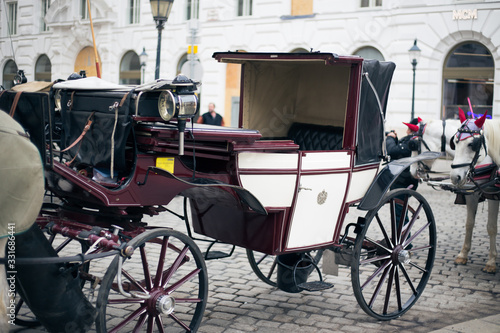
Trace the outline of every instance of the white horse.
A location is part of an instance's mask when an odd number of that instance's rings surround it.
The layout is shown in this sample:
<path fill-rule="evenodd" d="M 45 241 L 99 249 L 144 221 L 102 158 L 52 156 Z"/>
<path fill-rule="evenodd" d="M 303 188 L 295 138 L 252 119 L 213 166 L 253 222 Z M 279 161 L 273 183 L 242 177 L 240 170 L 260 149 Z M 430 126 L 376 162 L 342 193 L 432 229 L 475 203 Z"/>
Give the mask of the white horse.
<path fill-rule="evenodd" d="M 481 164 L 494 162 L 497 166 L 500 166 L 500 120 L 485 120 L 486 114 L 475 121 L 467 120 L 462 110 L 460 108 L 460 118 L 462 124 L 453 140 L 455 147 L 455 154 L 450 175 L 452 183 L 459 187 L 463 187 L 469 179 L 468 178 L 470 171 L 473 167 Z M 497 255 L 496 244 L 499 204 L 499 200 L 488 200 L 488 215 L 487 230 L 490 240 L 489 258 L 483 270 L 488 273 L 496 273 L 496 259 Z M 462 249 L 455 261 L 456 264 L 466 264 L 468 259 L 468 253 L 471 248 L 471 240 L 479 198 L 479 194 L 475 195 L 466 195 L 467 212 L 466 227 L 466 235 Z"/>
<path fill-rule="evenodd" d="M 443 157 L 453 158 L 455 153 L 450 147 L 449 142 L 460 126 L 460 121 L 452 119 L 442 120 L 436 119 L 432 119 L 423 124 L 419 124 L 420 128 L 417 135 L 421 141 L 420 144 L 421 152 L 429 150 L 429 151 L 442 152 Z M 423 176 L 419 169 L 420 168 L 426 168 L 422 170 L 425 175 L 427 171 L 431 170 L 435 160 L 425 160 L 418 163 L 413 163 L 410 167 L 410 171 L 413 177 L 418 178 Z M 415 156 L 420 152 L 414 151 L 411 156 Z"/>

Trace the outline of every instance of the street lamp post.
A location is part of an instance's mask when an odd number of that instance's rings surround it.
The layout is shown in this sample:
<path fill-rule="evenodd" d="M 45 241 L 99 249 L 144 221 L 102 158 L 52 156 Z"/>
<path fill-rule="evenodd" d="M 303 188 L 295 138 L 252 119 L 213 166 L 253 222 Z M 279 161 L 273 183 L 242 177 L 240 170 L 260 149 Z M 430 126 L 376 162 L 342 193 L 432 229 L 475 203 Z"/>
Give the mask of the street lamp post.
<path fill-rule="evenodd" d="M 145 71 L 146 63 L 148 56 L 148 55 L 145 51 L 145 47 L 143 47 L 143 51 L 142 52 L 139 56 L 141 71 L 141 84 L 143 84 L 145 80 Z"/>
<path fill-rule="evenodd" d="M 164 27 L 165 23 L 168 19 L 174 0 L 150 0 L 150 3 L 153 17 L 156 23 L 156 27 L 158 31 L 157 53 L 156 57 L 155 80 L 159 78 L 160 69 L 161 49 L 161 33 Z"/>
<path fill-rule="evenodd" d="M 410 121 L 415 118 L 414 117 L 414 111 L 415 91 L 415 76 L 416 68 L 420 55 L 421 51 L 417 45 L 417 39 L 414 40 L 414 45 L 409 49 L 409 53 L 410 61 L 412 65 L 413 69 L 413 80 L 412 97 L 411 116 Z"/>

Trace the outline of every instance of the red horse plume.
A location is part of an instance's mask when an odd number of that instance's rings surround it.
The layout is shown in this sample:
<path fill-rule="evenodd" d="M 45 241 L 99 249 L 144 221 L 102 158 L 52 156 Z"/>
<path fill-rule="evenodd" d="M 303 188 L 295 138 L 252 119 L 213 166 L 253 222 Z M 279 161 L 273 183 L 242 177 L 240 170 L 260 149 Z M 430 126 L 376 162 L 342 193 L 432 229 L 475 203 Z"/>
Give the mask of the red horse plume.
<path fill-rule="evenodd" d="M 466 116 L 463 110 L 459 107 L 459 118 L 461 123 L 462 123 L 466 120 L 467 120 Z"/>
<path fill-rule="evenodd" d="M 487 112 L 487 110 L 479 119 L 475 120 L 475 124 L 478 128 L 482 128 L 484 124 L 486 118 Z"/>
<path fill-rule="evenodd" d="M 478 128 L 482 128 L 484 124 L 487 114 L 487 110 L 479 119 L 475 120 L 475 124 Z M 459 107 L 459 114 L 460 122 L 462 123 L 467 120 L 466 116 L 464 111 Z"/>

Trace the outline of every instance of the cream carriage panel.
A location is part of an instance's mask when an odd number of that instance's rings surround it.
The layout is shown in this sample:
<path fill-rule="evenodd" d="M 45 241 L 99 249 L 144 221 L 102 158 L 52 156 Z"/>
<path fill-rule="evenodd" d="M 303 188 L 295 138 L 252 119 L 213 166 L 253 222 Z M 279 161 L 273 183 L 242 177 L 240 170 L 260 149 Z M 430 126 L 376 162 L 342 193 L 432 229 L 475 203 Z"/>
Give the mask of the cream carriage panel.
<path fill-rule="evenodd" d="M 333 169 L 350 168 L 350 157 L 347 152 L 306 152 L 302 158 L 301 167 L 302 170 L 326 170 Z"/>
<path fill-rule="evenodd" d="M 349 202 L 359 200 L 363 198 L 366 193 L 369 187 L 373 181 L 379 169 L 375 168 L 373 169 L 355 172 L 353 172 L 346 201 Z"/>
<path fill-rule="evenodd" d="M 271 169 L 296 170 L 298 166 L 298 154 L 294 153 L 290 154 L 270 153 L 240 153 L 238 156 L 238 165 L 239 169 Z"/>
<path fill-rule="evenodd" d="M 349 173 L 339 174 L 307 175 L 301 176 L 298 197 L 295 207 L 287 244 L 286 248 L 298 248 L 330 242 L 332 241 L 334 232 L 344 200 Z"/>
<path fill-rule="evenodd" d="M 291 207 L 295 191 L 298 165 L 298 153 L 287 154 L 273 153 L 240 153 L 238 156 L 238 169 L 247 173 L 240 174 L 241 186 L 251 192 L 262 203 L 264 207 Z"/>

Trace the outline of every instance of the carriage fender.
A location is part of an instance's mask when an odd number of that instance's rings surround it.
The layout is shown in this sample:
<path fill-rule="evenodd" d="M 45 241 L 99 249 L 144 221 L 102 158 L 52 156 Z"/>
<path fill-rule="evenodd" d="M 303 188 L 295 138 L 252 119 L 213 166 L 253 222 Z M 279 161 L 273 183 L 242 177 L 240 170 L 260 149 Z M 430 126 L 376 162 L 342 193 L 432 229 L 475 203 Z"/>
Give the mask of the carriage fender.
<path fill-rule="evenodd" d="M 441 156 L 441 152 L 426 151 L 414 157 L 409 157 L 395 160 L 387 164 L 378 174 L 370 186 L 368 190 L 358 206 L 358 209 L 363 210 L 370 210 L 378 206 L 382 200 L 384 195 L 390 188 L 390 187 L 402 172 L 412 164 L 420 161 L 436 159 Z"/>
<path fill-rule="evenodd" d="M 211 188 L 221 188 L 232 189 L 240 200 L 249 207 L 256 212 L 263 215 L 267 215 L 268 214 L 266 210 L 259 200 L 249 191 L 239 186 L 229 184 L 221 182 L 217 180 L 208 178 L 198 178 L 187 180 L 182 179 L 163 169 L 155 167 L 150 167 L 151 171 L 157 174 L 171 179 L 181 183 L 188 189 L 183 192 L 188 192 L 189 189 L 197 189 L 201 191 L 205 189 L 209 190 Z M 213 191 L 211 194 L 214 195 Z M 220 199 L 223 200 L 222 196 Z"/>

